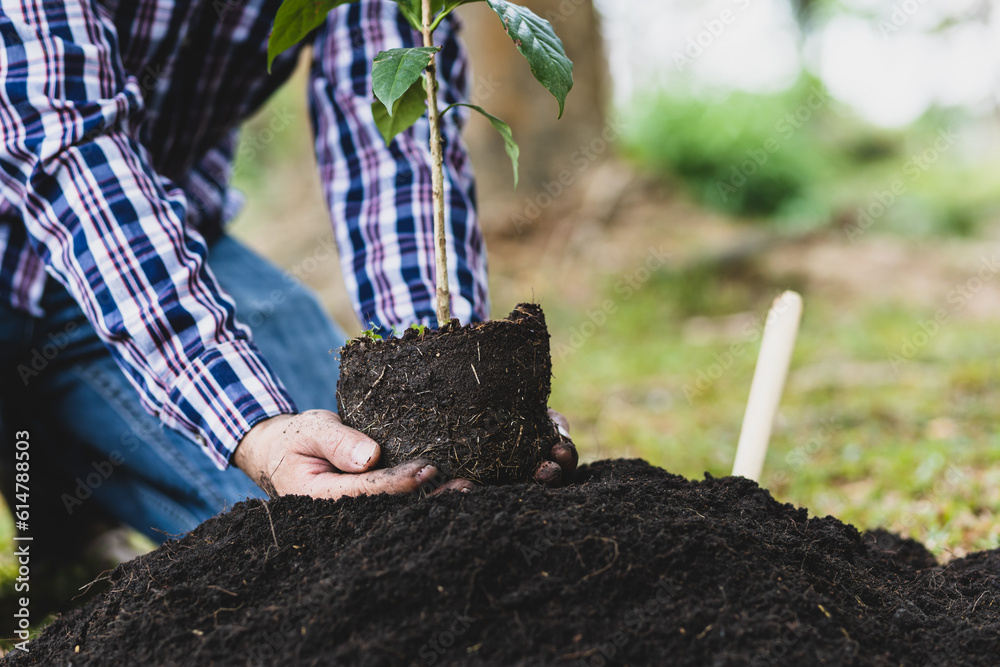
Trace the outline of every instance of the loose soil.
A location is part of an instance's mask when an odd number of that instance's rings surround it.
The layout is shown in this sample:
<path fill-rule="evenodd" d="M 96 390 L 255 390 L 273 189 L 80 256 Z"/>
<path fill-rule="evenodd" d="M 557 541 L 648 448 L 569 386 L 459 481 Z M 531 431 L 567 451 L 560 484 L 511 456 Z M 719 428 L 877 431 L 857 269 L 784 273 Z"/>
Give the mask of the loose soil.
<path fill-rule="evenodd" d="M 560 437 L 548 414 L 551 374 L 549 336 L 540 306 L 519 303 L 508 318 L 461 327 L 456 319 L 436 331 L 407 329 L 402 338 L 375 340 L 361 336 L 342 348 L 337 396 L 339 411 L 344 423 L 369 435 L 382 446 L 382 463 L 388 466 L 416 458 L 430 458 L 447 477 L 460 477 L 484 484 L 528 481 Z"/>
<path fill-rule="evenodd" d="M 638 461 L 616 460 L 582 467 L 577 484 L 553 490 L 532 483 L 487 487 L 423 498 L 379 496 L 325 502 L 298 496 L 242 503 L 184 537 L 112 571 L 108 592 L 53 623 L 25 654 L 16 650 L 3 664 L 28 665 L 645 665 L 751 666 L 766 665 L 996 665 L 1000 649 L 1000 551 L 982 552 L 941 567 L 920 544 L 879 532 L 864 535 L 831 517 L 810 519 L 806 510 L 781 503 L 742 477 L 687 481 Z"/>

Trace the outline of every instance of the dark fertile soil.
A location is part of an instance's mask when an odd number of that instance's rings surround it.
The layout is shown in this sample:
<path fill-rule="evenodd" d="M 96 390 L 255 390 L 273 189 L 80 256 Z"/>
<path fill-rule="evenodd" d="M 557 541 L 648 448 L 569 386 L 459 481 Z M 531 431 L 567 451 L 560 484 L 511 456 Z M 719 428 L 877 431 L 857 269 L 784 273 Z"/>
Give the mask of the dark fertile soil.
<path fill-rule="evenodd" d="M 549 337 L 541 308 L 533 304 L 519 304 L 508 318 L 461 327 L 457 319 L 435 331 L 406 330 L 402 338 L 375 340 L 361 336 L 342 348 L 337 397 L 339 412 L 344 423 L 369 435 L 381 445 L 383 465 L 389 466 L 416 458 L 429 458 L 447 477 L 460 477 L 484 484 L 528 481 L 560 437 L 548 414 L 547 403 L 550 392 L 551 368 Z"/>
<path fill-rule="evenodd" d="M 243 503 L 183 538 L 115 569 L 104 596 L 52 624 L 25 654 L 15 652 L 4 665 L 605 665 L 996 665 L 1000 659 L 1000 551 L 983 552 L 941 567 L 921 545 L 882 533 L 863 534 L 833 518 L 809 518 L 805 510 L 778 503 L 753 483 L 737 477 L 691 482 L 638 461 L 604 461 L 581 469 L 579 483 L 558 490 L 527 483 L 424 498 L 378 497 L 324 501 L 293 497 Z"/>

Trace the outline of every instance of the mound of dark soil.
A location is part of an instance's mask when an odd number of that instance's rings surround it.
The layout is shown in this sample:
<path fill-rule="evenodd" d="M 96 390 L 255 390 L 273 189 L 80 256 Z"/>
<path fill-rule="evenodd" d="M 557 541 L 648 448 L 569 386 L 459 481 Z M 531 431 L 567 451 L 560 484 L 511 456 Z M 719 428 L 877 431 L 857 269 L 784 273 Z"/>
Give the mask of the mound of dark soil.
<path fill-rule="evenodd" d="M 323 502 L 297 496 L 243 503 L 183 538 L 114 570 L 106 594 L 52 624 L 27 652 L 8 656 L 4 664 L 77 665 L 605 665 L 996 665 L 1000 654 L 1000 552 L 983 552 L 941 568 L 919 544 L 884 533 L 862 534 L 833 518 L 808 518 L 806 510 L 780 504 L 751 482 L 736 477 L 690 482 L 637 461 L 609 461 L 583 468 L 580 483 L 556 491 L 530 483 L 420 499 L 383 496 Z"/>
<path fill-rule="evenodd" d="M 520 303 L 506 319 L 461 326 L 457 319 L 439 329 L 420 332 L 408 328 L 402 338 L 378 340 L 362 337 L 352 340 L 340 352 L 340 376 L 337 388 L 338 411 L 345 424 L 370 435 L 381 446 L 383 464 L 389 466 L 417 458 L 431 459 L 446 476 L 466 478 L 484 484 L 528 481 L 560 437 L 547 412 L 551 375 L 549 336 L 540 306 Z"/>

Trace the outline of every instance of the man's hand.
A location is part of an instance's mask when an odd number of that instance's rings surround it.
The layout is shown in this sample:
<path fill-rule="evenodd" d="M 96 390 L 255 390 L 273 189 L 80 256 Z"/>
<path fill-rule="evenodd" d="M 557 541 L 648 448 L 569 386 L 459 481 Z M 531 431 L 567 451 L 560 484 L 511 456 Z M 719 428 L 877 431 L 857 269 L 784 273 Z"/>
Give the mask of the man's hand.
<path fill-rule="evenodd" d="M 558 443 L 553 446 L 549 459 L 541 464 L 534 475 L 535 480 L 544 485 L 554 487 L 571 481 L 575 473 L 578 461 L 578 453 L 573 443 L 569 438 L 569 429 L 568 422 L 564 416 L 555 410 L 549 409 L 548 413 L 550 418 L 556 425 L 562 437 Z"/>
<path fill-rule="evenodd" d="M 407 462 L 392 468 L 371 471 L 380 457 L 380 449 L 376 442 L 362 433 L 344 425 L 336 413 L 323 410 L 314 410 L 295 415 L 281 415 L 259 422 L 243 438 L 232 456 L 232 462 L 269 493 L 280 495 L 290 494 L 307 495 L 318 498 L 333 498 L 384 493 L 403 494 L 413 492 L 436 476 L 437 470 L 429 461 L 421 459 Z M 461 488 L 460 484 L 450 482 L 439 488 Z"/>
<path fill-rule="evenodd" d="M 313 410 L 296 415 L 282 415 L 259 422 L 243 438 L 232 456 L 232 462 L 269 493 L 278 495 L 295 494 L 323 498 L 377 494 L 381 493 L 402 494 L 414 492 L 424 485 L 433 486 L 435 494 L 450 490 L 468 490 L 475 485 L 464 479 L 454 479 L 438 485 L 436 468 L 426 458 L 410 461 L 388 469 L 372 470 L 379 460 L 380 450 L 376 442 L 361 432 L 344 425 L 336 413 L 322 410 Z M 572 480 L 579 456 L 568 436 L 568 426 L 564 417 L 553 409 L 548 412 L 564 437 L 552 450 L 549 460 L 542 463 L 535 474 L 536 481 L 551 487 Z"/>

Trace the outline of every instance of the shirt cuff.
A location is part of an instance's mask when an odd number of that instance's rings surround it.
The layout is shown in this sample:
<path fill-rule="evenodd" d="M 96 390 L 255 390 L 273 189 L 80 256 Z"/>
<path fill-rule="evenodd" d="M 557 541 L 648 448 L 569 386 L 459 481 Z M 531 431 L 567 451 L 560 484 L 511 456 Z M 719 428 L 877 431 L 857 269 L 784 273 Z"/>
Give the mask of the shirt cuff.
<path fill-rule="evenodd" d="M 245 434 L 258 422 L 277 415 L 296 413 L 296 408 L 292 399 L 251 342 L 238 340 L 220 344 L 207 350 L 189 363 L 169 393 L 170 406 L 165 406 L 161 418 L 164 424 L 180 432 L 200 445 L 220 469 L 228 467 L 230 457 Z"/>

